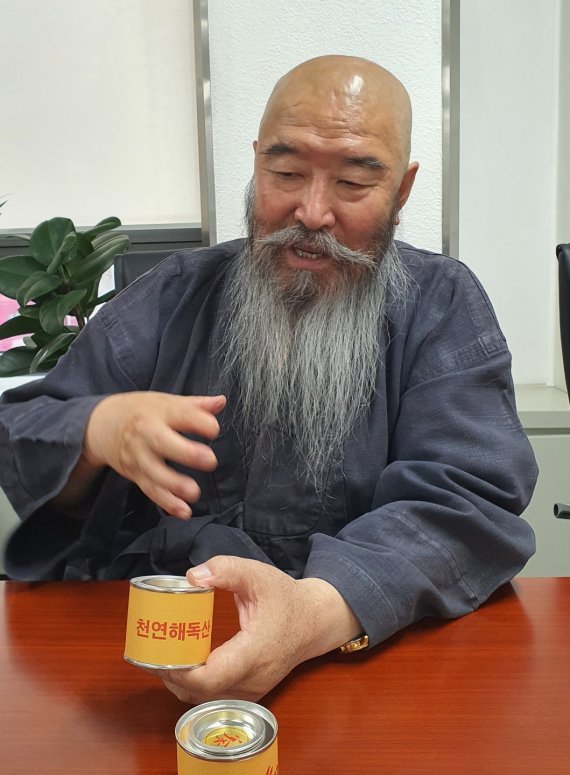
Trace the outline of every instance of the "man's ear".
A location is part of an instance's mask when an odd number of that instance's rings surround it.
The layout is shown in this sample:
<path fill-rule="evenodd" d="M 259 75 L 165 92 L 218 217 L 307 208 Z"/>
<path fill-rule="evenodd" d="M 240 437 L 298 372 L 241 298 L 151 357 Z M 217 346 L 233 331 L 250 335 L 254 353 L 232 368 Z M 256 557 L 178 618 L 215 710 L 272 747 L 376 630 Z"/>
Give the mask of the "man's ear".
<path fill-rule="evenodd" d="M 252 144 L 253 146 L 254 154 L 256 151 L 258 142 L 256 141 L 258 140 L 254 140 Z"/>
<path fill-rule="evenodd" d="M 398 210 L 401 210 L 407 201 L 413 186 L 416 175 L 419 168 L 419 162 L 414 162 L 409 164 L 401 182 L 398 192 Z"/>
<path fill-rule="evenodd" d="M 393 218 L 394 225 L 400 225 L 400 212 L 409 197 L 419 166 L 419 162 L 414 162 L 409 164 L 400 184 L 398 191 L 397 202 L 397 206 Z"/>
<path fill-rule="evenodd" d="M 401 210 L 408 200 L 413 185 L 416 178 L 416 174 L 420 166 L 417 161 L 414 161 L 410 164 L 408 164 L 408 169 L 404 172 L 404 176 L 398 190 L 398 210 Z"/>

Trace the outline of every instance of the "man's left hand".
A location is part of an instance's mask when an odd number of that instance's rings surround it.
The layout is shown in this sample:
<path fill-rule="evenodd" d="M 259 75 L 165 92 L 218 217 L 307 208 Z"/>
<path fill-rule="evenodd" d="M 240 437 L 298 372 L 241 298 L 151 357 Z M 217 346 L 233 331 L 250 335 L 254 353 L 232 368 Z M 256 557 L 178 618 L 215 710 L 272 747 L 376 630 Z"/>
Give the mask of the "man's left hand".
<path fill-rule="evenodd" d="M 223 697 L 256 701 L 272 689 L 295 667 L 302 662 L 331 650 L 355 636 L 361 630 L 358 621 L 337 590 L 326 581 L 314 578 L 295 580 L 274 567 L 257 561 L 228 556 L 217 556 L 187 573 L 190 584 L 233 591 L 239 616 L 240 630 L 235 636 L 211 652 L 204 666 L 191 670 L 161 671 L 161 676 L 166 686 L 182 701 L 195 704 Z"/>

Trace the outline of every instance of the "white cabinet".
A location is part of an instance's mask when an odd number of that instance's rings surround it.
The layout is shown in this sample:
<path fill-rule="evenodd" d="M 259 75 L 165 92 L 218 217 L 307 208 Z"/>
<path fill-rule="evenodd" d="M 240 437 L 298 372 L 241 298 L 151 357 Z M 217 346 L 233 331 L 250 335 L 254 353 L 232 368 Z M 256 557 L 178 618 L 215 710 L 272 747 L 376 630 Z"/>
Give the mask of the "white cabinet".
<path fill-rule="evenodd" d="M 537 551 L 520 575 L 525 576 L 570 576 L 570 519 L 556 518 L 553 513 L 554 503 L 561 502 L 570 506 L 570 434 L 564 433 L 554 434 L 543 433 L 537 434 L 529 432 L 529 437 L 536 456 L 540 471 L 536 489 L 530 504 L 523 516 L 530 523 L 536 533 Z"/>
<path fill-rule="evenodd" d="M 570 520 L 555 518 L 553 512 L 554 503 L 561 502 L 570 506 L 570 406 L 566 392 L 545 386 L 518 386 L 516 391 L 519 416 L 527 432 L 535 453 L 540 471 L 535 493 L 524 515 L 535 531 L 537 544 L 537 551 L 520 575 L 525 576 L 570 576 Z"/>
<path fill-rule="evenodd" d="M 4 573 L 4 550 L 6 542 L 13 529 L 17 526 L 19 520 L 2 490 L 0 488 L 0 573 Z"/>

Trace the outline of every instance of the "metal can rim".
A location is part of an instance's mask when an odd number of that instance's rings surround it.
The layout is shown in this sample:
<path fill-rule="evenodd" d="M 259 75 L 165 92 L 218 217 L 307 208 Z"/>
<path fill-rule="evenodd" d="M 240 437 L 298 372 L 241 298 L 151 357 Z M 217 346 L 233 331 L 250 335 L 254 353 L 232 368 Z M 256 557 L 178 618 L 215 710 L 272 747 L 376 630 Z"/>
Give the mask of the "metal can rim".
<path fill-rule="evenodd" d="M 205 662 L 186 664 L 163 665 L 154 663 L 149 663 L 136 660 L 124 654 L 124 660 L 129 663 L 137 667 L 144 668 L 148 670 L 160 671 L 163 670 L 173 671 L 180 670 L 192 670 L 205 665 Z"/>
<path fill-rule="evenodd" d="M 192 586 L 184 576 L 165 574 L 158 574 L 156 575 L 145 575 L 132 578 L 128 581 L 131 586 L 144 591 L 172 594 L 188 594 L 213 593 L 213 588 Z M 179 582 L 181 586 L 169 586 L 159 582 Z"/>
<path fill-rule="evenodd" d="M 217 700 L 201 704 L 183 714 L 179 719 L 175 728 L 175 734 L 177 743 L 184 752 L 194 757 L 200 758 L 206 761 L 243 761 L 254 757 L 266 750 L 273 744 L 277 737 L 278 731 L 278 723 L 273 713 L 259 704 L 247 701 L 226 699 L 227 700 Z M 244 710 L 261 718 L 265 722 L 266 736 L 257 746 L 231 754 L 215 756 L 197 747 L 193 747 L 189 742 L 188 737 L 183 741 L 182 734 L 192 720 L 217 709 L 222 710 Z M 272 734 L 266 734 L 268 729 Z"/>

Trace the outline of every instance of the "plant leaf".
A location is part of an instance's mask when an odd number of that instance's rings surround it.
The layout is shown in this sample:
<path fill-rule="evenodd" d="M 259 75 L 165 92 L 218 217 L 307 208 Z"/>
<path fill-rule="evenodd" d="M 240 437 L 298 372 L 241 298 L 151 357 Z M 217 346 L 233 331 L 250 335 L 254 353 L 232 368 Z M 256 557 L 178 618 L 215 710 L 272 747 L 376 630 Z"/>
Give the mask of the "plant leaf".
<path fill-rule="evenodd" d="M 60 333 L 64 328 L 64 318 L 78 303 L 86 294 L 86 290 L 76 290 L 68 292 L 64 295 L 59 295 L 47 301 L 41 306 L 39 318 L 42 327 L 47 333 L 54 334 Z"/>
<path fill-rule="evenodd" d="M 44 270 L 44 272 L 34 272 L 21 284 L 16 297 L 20 306 L 26 306 L 29 301 L 37 299 L 61 286 L 62 282 L 60 276 L 47 274 Z"/>
<path fill-rule="evenodd" d="M 41 223 L 35 228 L 31 236 L 30 247 L 33 257 L 45 267 L 49 267 L 56 259 L 60 252 L 66 236 L 70 233 L 75 233 L 75 227 L 73 223 L 70 219 L 56 217 Z"/>
<path fill-rule="evenodd" d="M 39 348 L 49 343 L 53 339 L 53 335 L 49 334 L 42 330 L 33 333 L 31 337 L 32 342 Z"/>
<path fill-rule="evenodd" d="M 47 360 L 51 356 L 57 353 L 61 355 L 66 351 L 71 343 L 77 336 L 75 333 L 67 332 L 61 332 L 46 345 L 40 348 L 36 353 L 30 365 L 30 373 L 36 372 L 39 366 Z"/>
<path fill-rule="evenodd" d="M 109 242 L 97 249 L 83 260 L 71 279 L 71 281 L 74 287 L 83 286 L 99 278 L 112 265 L 115 256 L 124 252 L 129 244 L 129 238 L 125 235 L 116 235 L 115 239 Z"/>
<path fill-rule="evenodd" d="M 16 316 L 0 324 L 0 339 L 32 333 L 40 330 L 39 321 L 38 321 L 28 317 Z"/>
<path fill-rule="evenodd" d="M 14 256 L 6 256 L 0 259 L 0 293 L 10 298 L 15 299 L 22 285 L 23 281 L 27 278 L 34 272 L 43 271 L 43 267 L 32 257 L 28 255 L 18 255 Z"/>
<path fill-rule="evenodd" d="M 42 362 L 42 367 L 41 371 L 44 372 L 49 372 L 56 364 L 57 366 L 57 361 L 59 356 L 56 357 L 51 359 L 48 359 Z"/>
<path fill-rule="evenodd" d="M 67 263 L 75 257 L 77 253 L 77 236 L 74 231 L 69 231 L 65 236 L 60 246 L 46 270 L 49 273 L 54 273 L 62 263 Z"/>
<path fill-rule="evenodd" d="M 83 232 L 84 236 L 90 239 L 98 235 L 116 228 L 122 224 L 119 218 L 113 216 L 104 219 L 98 223 L 92 228 Z"/>
<path fill-rule="evenodd" d="M 24 347 L 17 347 L 0 354 L 0 377 L 11 376 L 16 376 L 30 373 L 30 366 L 34 357 L 34 351 Z"/>
<path fill-rule="evenodd" d="M 91 304 L 98 296 L 98 289 L 99 283 L 101 278 L 97 278 L 95 281 L 88 286 L 88 294 L 86 298 L 87 300 L 87 305 Z M 85 306 L 85 301 L 84 304 Z"/>
<path fill-rule="evenodd" d="M 112 299 L 114 299 L 117 294 L 117 291 L 108 291 L 101 296 L 90 303 L 93 305 L 93 309 L 101 304 L 105 304 Z"/>
<path fill-rule="evenodd" d="M 95 309 L 97 307 L 111 300 L 116 294 L 116 290 L 112 290 L 99 297 L 91 299 L 89 302 L 82 304 L 85 315 L 89 318 Z"/>
<path fill-rule="evenodd" d="M 77 244 L 78 248 L 77 252 L 78 254 L 78 258 L 83 257 L 83 258 L 93 252 L 94 246 L 91 240 L 82 233 L 80 231 L 77 235 Z"/>
<path fill-rule="evenodd" d="M 37 305 L 29 305 L 27 306 L 23 306 L 18 309 L 18 313 L 23 317 L 28 317 L 39 321 L 39 315 L 41 307 Z"/>
<path fill-rule="evenodd" d="M 85 259 L 85 258 L 93 253 L 94 247 L 92 243 L 89 239 L 85 238 L 83 234 L 79 233 L 77 236 L 77 252 L 74 258 L 69 261 L 65 266 L 67 275 L 72 278 Z"/>
<path fill-rule="evenodd" d="M 77 234 L 77 252 L 74 258 L 65 265 L 65 274 L 70 278 L 74 278 L 77 271 L 86 258 L 92 254 L 94 249 L 89 239 L 83 239 L 83 234 Z"/>
<path fill-rule="evenodd" d="M 128 236 L 115 233 L 106 233 L 99 236 L 95 237 L 92 241 L 94 247 L 97 248 L 101 247 L 109 241 L 114 239 L 118 236 Z"/>

